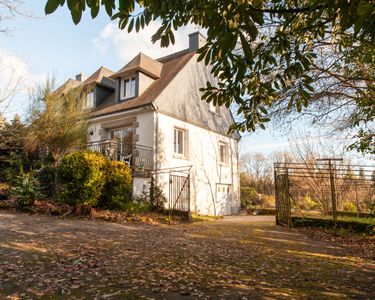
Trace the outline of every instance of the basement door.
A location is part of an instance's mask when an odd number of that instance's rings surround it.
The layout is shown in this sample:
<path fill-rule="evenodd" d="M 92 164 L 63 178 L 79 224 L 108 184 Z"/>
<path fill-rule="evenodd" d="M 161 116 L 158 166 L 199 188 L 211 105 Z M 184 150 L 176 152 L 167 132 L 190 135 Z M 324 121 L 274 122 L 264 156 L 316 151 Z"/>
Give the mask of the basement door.
<path fill-rule="evenodd" d="M 217 201 L 216 205 L 217 211 L 217 215 L 229 215 L 232 213 L 231 210 L 231 185 L 227 184 L 217 184 L 217 189 L 216 193 Z"/>

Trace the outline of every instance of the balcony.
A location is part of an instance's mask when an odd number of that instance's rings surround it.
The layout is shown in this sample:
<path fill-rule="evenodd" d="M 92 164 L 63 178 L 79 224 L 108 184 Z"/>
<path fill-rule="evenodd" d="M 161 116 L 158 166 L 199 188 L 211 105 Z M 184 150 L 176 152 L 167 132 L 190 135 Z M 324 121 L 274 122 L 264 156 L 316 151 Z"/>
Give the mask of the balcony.
<path fill-rule="evenodd" d="M 108 159 L 112 160 L 116 160 L 124 162 L 129 165 L 132 169 L 137 171 L 144 170 L 152 170 L 154 162 L 153 157 L 153 151 L 151 147 L 149 147 L 137 144 L 130 144 L 122 143 L 117 140 L 113 139 L 111 139 L 101 141 L 88 143 L 86 147 L 89 151 L 102 153 Z"/>

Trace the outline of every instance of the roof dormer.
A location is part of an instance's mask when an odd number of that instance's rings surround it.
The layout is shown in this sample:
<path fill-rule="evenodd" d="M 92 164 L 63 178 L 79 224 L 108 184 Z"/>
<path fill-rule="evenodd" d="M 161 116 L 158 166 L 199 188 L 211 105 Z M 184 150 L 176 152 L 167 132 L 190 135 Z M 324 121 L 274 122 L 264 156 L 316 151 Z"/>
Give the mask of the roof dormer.
<path fill-rule="evenodd" d="M 86 87 L 90 85 L 100 85 L 104 87 L 114 89 L 115 85 L 114 86 L 114 81 L 110 78 L 114 73 L 114 72 L 104 67 L 101 67 L 97 70 L 80 84 L 82 87 Z"/>
<path fill-rule="evenodd" d="M 139 96 L 156 80 L 160 78 L 162 68 L 163 64 L 141 53 L 140 53 L 135 57 L 127 64 L 121 69 L 110 77 L 117 81 L 116 87 L 116 97 L 117 101 L 123 101 L 131 99 Z"/>
<path fill-rule="evenodd" d="M 80 85 L 87 94 L 87 98 L 85 107 L 92 109 L 103 103 L 115 90 L 115 81 L 109 77 L 114 74 L 111 70 L 101 67 L 97 70 L 80 84 Z"/>

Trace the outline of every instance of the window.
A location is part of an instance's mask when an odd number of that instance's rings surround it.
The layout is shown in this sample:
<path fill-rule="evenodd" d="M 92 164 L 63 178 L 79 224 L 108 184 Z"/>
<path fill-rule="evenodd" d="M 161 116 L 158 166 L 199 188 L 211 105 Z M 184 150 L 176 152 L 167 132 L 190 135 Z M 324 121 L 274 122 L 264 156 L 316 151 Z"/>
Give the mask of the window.
<path fill-rule="evenodd" d="M 226 164 L 227 162 L 228 150 L 227 143 L 221 142 L 219 144 L 219 158 L 221 163 Z"/>
<path fill-rule="evenodd" d="M 123 96 L 124 98 L 128 98 L 135 97 L 135 93 L 136 85 L 135 83 L 136 79 L 135 77 L 131 77 L 124 80 L 123 91 Z"/>
<path fill-rule="evenodd" d="M 185 131 L 181 129 L 175 128 L 174 131 L 174 153 L 178 154 L 185 155 Z"/>
<path fill-rule="evenodd" d="M 89 109 L 90 108 L 94 108 L 94 92 L 91 92 L 87 94 L 86 99 L 86 104 L 85 108 Z"/>

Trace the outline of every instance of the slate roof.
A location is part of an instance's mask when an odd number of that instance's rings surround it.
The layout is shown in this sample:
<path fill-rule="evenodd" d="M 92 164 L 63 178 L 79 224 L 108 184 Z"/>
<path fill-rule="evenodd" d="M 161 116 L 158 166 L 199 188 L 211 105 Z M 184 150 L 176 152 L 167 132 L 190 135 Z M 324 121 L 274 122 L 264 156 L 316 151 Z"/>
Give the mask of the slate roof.
<path fill-rule="evenodd" d="M 68 80 L 55 90 L 54 93 L 65 93 L 71 89 L 73 89 L 79 86 L 80 84 L 80 82 L 76 80 L 72 79 L 68 79 Z"/>
<path fill-rule="evenodd" d="M 195 52 L 182 51 L 175 54 L 153 61 L 158 63 L 157 65 L 161 66 L 159 78 L 158 78 L 138 97 L 123 102 L 117 103 L 115 100 L 115 95 L 112 95 L 107 99 L 92 112 L 92 117 L 109 114 L 134 108 L 150 104 L 157 98 L 165 88 L 188 62 L 193 57 Z M 142 57 L 147 57 L 147 61 L 152 60 L 152 59 L 141 54 L 139 56 L 142 62 Z M 122 69 L 124 72 L 134 59 Z M 111 76 L 112 77 L 122 74 L 120 69 L 120 71 Z M 130 68 L 135 68 L 133 62 Z M 151 66 L 156 66 L 153 62 Z"/>
<path fill-rule="evenodd" d="M 117 72 L 110 77 L 112 78 L 123 77 L 134 74 L 134 72 L 139 71 L 140 71 L 151 77 L 155 79 L 160 78 L 161 72 L 163 65 L 163 64 L 147 56 L 142 53 L 140 53 L 135 57 L 130 61 L 130 62 Z"/>
<path fill-rule="evenodd" d="M 81 86 L 86 86 L 92 84 L 99 84 L 113 88 L 115 87 L 115 83 L 113 80 L 109 79 L 110 76 L 114 74 L 114 72 L 104 67 L 101 67 L 97 70 L 85 80 L 81 83 Z"/>

